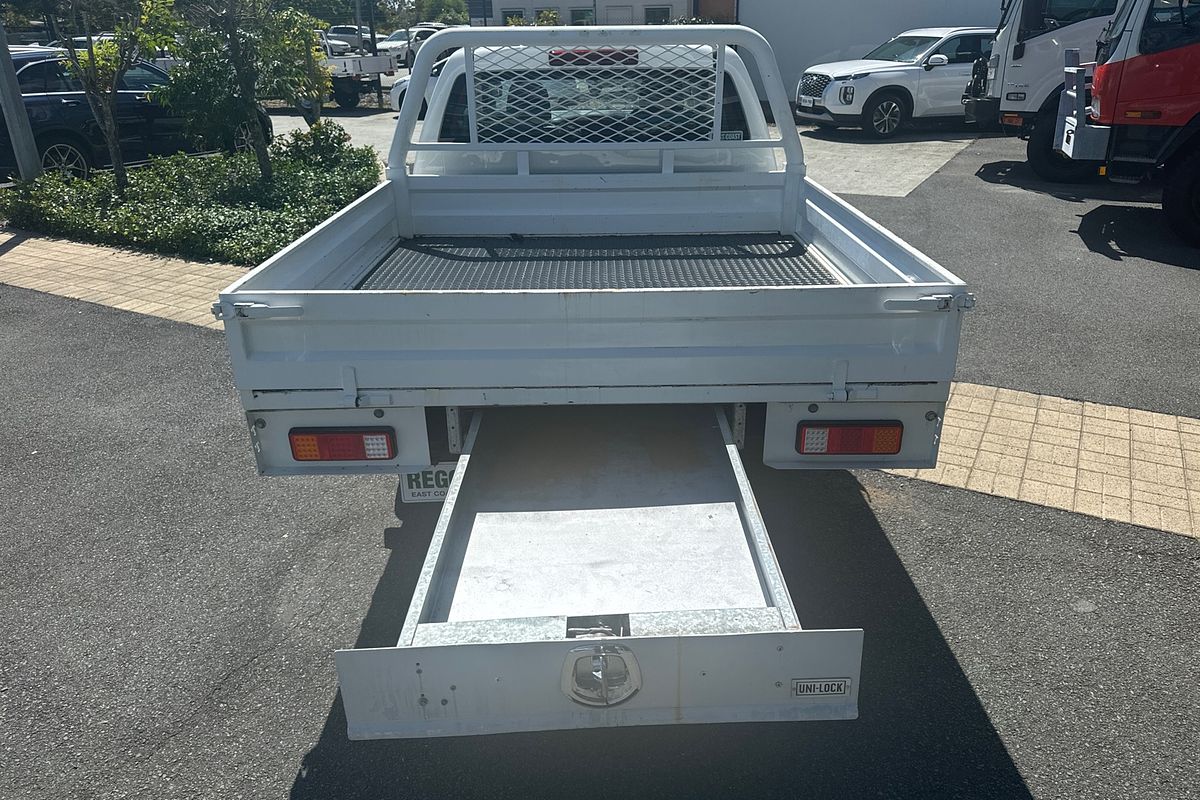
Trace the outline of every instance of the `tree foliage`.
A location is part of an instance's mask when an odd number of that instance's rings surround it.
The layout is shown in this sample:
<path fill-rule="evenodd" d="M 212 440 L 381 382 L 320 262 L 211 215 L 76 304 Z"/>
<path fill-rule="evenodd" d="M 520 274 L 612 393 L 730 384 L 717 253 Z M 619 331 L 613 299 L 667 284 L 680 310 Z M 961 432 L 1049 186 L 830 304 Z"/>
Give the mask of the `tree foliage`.
<path fill-rule="evenodd" d="M 284 5 L 305 13 L 323 22 L 331 24 L 355 24 L 355 4 L 353 0 L 284 0 Z M 375 4 L 375 12 L 376 32 L 385 35 L 397 29 L 409 27 L 422 20 L 416 12 L 416 3 L 412 0 L 378 0 Z M 369 8 L 370 0 L 362 0 L 360 7 L 361 24 L 367 24 L 371 16 Z"/>
<path fill-rule="evenodd" d="M 543 9 L 538 11 L 532 23 L 523 16 L 513 16 L 506 19 L 505 24 L 509 26 L 527 26 L 531 25 L 540 26 L 556 26 L 561 24 L 559 12 L 553 9 Z"/>
<path fill-rule="evenodd" d="M 199 0 L 182 5 L 189 25 L 176 48 L 183 63 L 172 71 L 169 84 L 161 94 L 163 101 L 181 114 L 192 132 L 211 141 L 230 142 L 243 133 L 254 152 L 263 178 L 268 181 L 273 173 L 265 135 L 259 120 L 258 97 L 276 97 L 312 112 L 305 117 L 314 120 L 330 88 L 330 78 L 315 30 L 322 25 L 310 15 L 293 9 L 277 10 L 271 0 Z"/>
<path fill-rule="evenodd" d="M 150 53 L 171 43 L 177 30 L 177 20 L 172 11 L 171 0 L 68 0 L 63 3 L 48 3 L 46 8 L 56 36 L 66 49 L 70 72 L 81 84 L 90 108 L 102 131 L 113 167 L 116 190 L 122 193 L 127 185 L 127 174 L 120 145 L 121 137 L 117 120 L 118 90 L 125 74 L 142 53 Z M 112 23 L 110 31 L 105 29 L 107 21 Z"/>
<path fill-rule="evenodd" d="M 128 246 L 175 255 L 251 265 L 262 261 L 379 183 L 379 161 L 371 147 L 353 147 L 346 132 L 328 120 L 309 129 L 276 138 L 270 147 L 276 175 L 270 182 L 260 180 L 257 164 L 249 152 L 195 159 L 181 154 L 152 161 L 147 167 L 131 172 L 127 192 L 116 195 L 112 172 L 98 172 L 89 180 L 75 180 L 51 172 L 0 193 L 0 217 L 21 228 L 80 240 Z"/>
<path fill-rule="evenodd" d="M 448 24 L 467 24 L 469 20 L 467 7 L 464 0 L 416 0 L 415 9 L 420 22 L 438 22 Z"/>

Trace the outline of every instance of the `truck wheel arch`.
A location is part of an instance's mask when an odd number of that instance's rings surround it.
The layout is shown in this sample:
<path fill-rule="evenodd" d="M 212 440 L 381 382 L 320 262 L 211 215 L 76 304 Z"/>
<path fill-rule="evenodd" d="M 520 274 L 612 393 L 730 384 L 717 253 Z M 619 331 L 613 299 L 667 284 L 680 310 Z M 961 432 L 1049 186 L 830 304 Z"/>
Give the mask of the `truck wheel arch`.
<path fill-rule="evenodd" d="M 1162 207 L 1167 219 L 1168 224 L 1181 239 L 1190 244 L 1200 246 L 1200 147 L 1189 147 L 1177 153 L 1177 159 L 1169 168 L 1163 190 Z"/>
<path fill-rule="evenodd" d="M 1185 159 L 1194 152 L 1200 151 L 1200 112 L 1184 126 L 1178 129 L 1165 144 L 1159 158 L 1159 163 L 1169 167 L 1176 163 Z"/>
<path fill-rule="evenodd" d="M 1050 113 L 1057 116 L 1059 105 L 1060 96 L 1065 89 L 1065 83 L 1061 83 L 1051 91 L 1043 101 L 1039 107 L 1038 114 L 1039 116 L 1046 113 Z"/>

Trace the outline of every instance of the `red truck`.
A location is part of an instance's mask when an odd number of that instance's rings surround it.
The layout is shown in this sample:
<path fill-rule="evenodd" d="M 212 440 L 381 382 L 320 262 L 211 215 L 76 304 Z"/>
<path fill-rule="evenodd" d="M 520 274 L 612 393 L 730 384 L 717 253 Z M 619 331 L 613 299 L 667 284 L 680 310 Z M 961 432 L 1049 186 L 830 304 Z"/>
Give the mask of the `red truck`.
<path fill-rule="evenodd" d="M 1078 51 L 1066 51 L 1066 87 L 1061 99 L 1058 137 L 1061 153 L 1073 159 L 1102 161 L 1101 173 L 1113 181 L 1134 183 L 1160 173 L 1164 179 L 1163 208 L 1173 229 L 1185 240 L 1200 246 L 1200 0 L 1124 0 L 1098 43 L 1097 61 L 1093 64 L 1080 64 Z"/>

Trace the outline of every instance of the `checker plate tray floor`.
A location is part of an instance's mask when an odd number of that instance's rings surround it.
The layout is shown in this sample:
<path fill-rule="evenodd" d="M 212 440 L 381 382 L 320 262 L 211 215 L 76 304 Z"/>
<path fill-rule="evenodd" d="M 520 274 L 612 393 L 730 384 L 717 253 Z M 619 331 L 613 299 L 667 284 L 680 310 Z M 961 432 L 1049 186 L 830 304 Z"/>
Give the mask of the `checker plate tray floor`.
<path fill-rule="evenodd" d="M 451 291 L 634 289 L 781 287 L 838 284 L 842 282 L 808 246 L 790 237 L 775 235 L 716 234 L 685 236 L 420 238 L 402 241 L 354 288 L 366 290 Z"/>

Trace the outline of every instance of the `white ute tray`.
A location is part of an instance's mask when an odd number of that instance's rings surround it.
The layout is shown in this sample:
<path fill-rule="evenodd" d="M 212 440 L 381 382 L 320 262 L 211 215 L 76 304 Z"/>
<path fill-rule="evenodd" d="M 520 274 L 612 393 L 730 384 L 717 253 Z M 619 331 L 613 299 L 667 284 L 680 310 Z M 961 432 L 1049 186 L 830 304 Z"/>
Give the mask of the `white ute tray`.
<path fill-rule="evenodd" d="M 775 720 L 847 719 L 856 717 L 862 630 L 802 631 L 722 410 L 704 407 L 491 408 L 477 414 L 447 497 L 397 647 L 338 651 L 337 660 L 350 738 L 418 737 L 641 724 Z"/>

